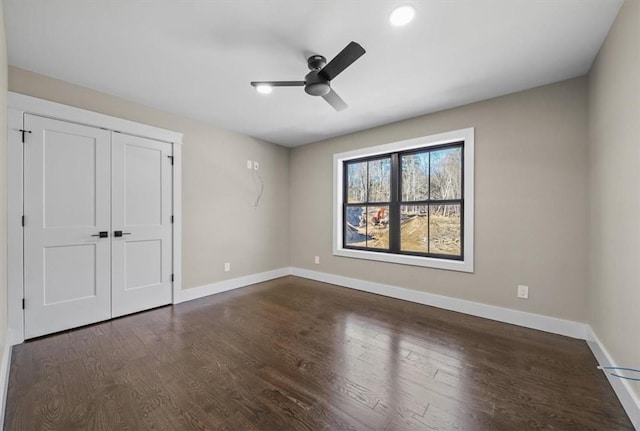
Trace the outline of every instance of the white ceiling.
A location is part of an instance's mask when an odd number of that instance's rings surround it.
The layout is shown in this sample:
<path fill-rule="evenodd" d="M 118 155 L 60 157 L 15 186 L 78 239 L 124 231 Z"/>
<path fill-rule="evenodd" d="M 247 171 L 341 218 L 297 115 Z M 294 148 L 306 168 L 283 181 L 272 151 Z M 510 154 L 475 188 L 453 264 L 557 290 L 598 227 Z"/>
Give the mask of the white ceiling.
<path fill-rule="evenodd" d="M 586 74 L 621 6 L 623 0 L 443 0 L 423 1 L 285 0 L 151 1 L 3 0 L 10 64 L 287 146 L 295 146 L 423 114 L 433 112 Z M 302 80 L 307 71 L 306 57 L 318 53 L 330 59 L 352 40 L 360 43 L 368 52 L 332 82 L 332 86 L 350 106 L 347 110 L 338 113 L 320 98 L 307 95 L 302 88 L 280 88 L 266 96 L 257 93 L 248 83 L 253 80 Z M 389 26 L 388 15 L 395 5 L 412 3 L 417 11 L 416 19 L 404 28 Z"/>

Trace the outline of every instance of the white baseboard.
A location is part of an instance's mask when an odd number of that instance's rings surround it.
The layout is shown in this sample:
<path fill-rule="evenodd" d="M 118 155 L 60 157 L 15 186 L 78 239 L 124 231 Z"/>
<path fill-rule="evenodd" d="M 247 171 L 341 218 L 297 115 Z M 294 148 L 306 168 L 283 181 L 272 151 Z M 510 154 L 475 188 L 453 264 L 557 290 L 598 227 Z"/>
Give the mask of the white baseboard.
<path fill-rule="evenodd" d="M 4 347 L 0 365 L 0 430 L 2 430 L 4 425 L 4 421 L 6 405 L 9 376 L 10 365 L 11 359 L 11 354 L 12 348 L 11 344 L 7 342 Z"/>
<path fill-rule="evenodd" d="M 356 279 L 298 268 L 291 268 L 292 275 L 390 297 L 440 308 L 498 321 L 580 339 L 586 339 L 586 325 L 582 323 L 531 313 L 439 295 L 400 287 Z"/>
<path fill-rule="evenodd" d="M 630 419 L 636 430 L 640 430 L 640 400 L 634 392 L 630 381 L 613 376 L 605 371 L 605 375 Z M 588 325 L 587 332 L 587 342 L 600 366 L 609 366 L 613 367 L 620 366 L 624 366 L 624 364 L 617 364 L 613 359 L 592 328 Z M 637 365 L 636 363 L 629 366 Z"/>
<path fill-rule="evenodd" d="M 282 277 L 290 274 L 290 268 L 287 267 L 274 270 L 222 281 L 202 286 L 184 290 L 177 292 L 177 298 L 174 298 L 174 304 L 192 300 L 215 294 L 274 279 Z"/>

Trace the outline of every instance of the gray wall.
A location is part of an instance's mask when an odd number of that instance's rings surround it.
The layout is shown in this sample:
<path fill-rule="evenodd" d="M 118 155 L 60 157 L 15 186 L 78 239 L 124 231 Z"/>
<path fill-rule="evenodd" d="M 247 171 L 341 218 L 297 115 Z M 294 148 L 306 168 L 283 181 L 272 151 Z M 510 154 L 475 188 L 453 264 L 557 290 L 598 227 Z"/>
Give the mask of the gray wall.
<path fill-rule="evenodd" d="M 231 278 L 253 274 L 288 266 L 289 260 L 289 211 L 289 152 L 286 148 L 145 106 L 48 77 L 9 66 L 9 90 L 184 133 L 183 148 L 183 290 Z M 260 173 L 264 179 L 264 194 L 257 209 L 253 207 L 256 193 L 251 174 L 246 165 L 247 159 L 259 161 Z M 224 262 L 231 262 L 231 272 L 224 273 Z"/>
<path fill-rule="evenodd" d="M 589 321 L 595 332 L 614 359 L 621 366 L 640 368 L 640 259 L 640 200 L 638 196 L 640 183 L 640 1 L 626 1 L 595 62 L 589 77 L 590 207 Z M 640 397 L 640 384 L 632 385 Z"/>
<path fill-rule="evenodd" d="M 587 227 L 587 85 L 585 77 L 563 82 L 442 112 L 412 119 L 296 148 L 291 152 L 291 260 L 292 266 L 387 284 L 582 322 L 586 321 Z M 475 126 L 475 274 L 470 274 L 332 256 L 332 157 L 334 153 L 448 131 Z M 516 299 L 517 284 L 530 286 L 530 300 Z M 314 255 L 321 255 L 321 265 L 313 265 Z"/>

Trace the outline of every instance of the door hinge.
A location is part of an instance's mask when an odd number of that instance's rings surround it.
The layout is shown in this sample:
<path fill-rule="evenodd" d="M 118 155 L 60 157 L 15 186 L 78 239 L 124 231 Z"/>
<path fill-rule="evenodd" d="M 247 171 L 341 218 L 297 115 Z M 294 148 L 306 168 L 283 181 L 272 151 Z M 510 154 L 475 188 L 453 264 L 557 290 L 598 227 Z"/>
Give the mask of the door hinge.
<path fill-rule="evenodd" d="M 167 156 L 170 160 L 172 166 L 174 163 L 174 156 L 170 155 L 168 156 Z"/>
<path fill-rule="evenodd" d="M 31 134 L 32 132 L 32 131 L 21 129 L 19 129 L 19 133 L 20 131 L 22 135 L 21 138 L 22 143 L 25 143 L 25 134 Z"/>
<path fill-rule="evenodd" d="M 22 302 L 22 308 L 24 311 L 25 307 L 25 300 L 23 297 Z"/>
<path fill-rule="evenodd" d="M 174 274 L 171 274 L 171 282 L 175 281 L 174 280 Z"/>
<path fill-rule="evenodd" d="M 25 217 L 23 214 L 21 218 L 21 224 L 23 228 L 25 225 Z"/>
<path fill-rule="evenodd" d="M 174 222 L 174 217 L 175 216 L 171 215 L 170 220 L 171 224 L 175 223 Z"/>

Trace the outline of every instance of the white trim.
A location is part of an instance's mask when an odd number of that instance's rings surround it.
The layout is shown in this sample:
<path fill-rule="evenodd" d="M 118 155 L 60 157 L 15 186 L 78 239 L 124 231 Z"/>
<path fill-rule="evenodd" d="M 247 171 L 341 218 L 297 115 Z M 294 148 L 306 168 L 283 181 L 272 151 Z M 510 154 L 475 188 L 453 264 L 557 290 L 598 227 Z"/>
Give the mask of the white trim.
<path fill-rule="evenodd" d="M 3 429 L 6 406 L 7 394 L 8 387 L 10 366 L 11 360 L 12 346 L 7 342 L 4 347 L 3 354 L 1 359 L 0 368 L 0 430 Z"/>
<path fill-rule="evenodd" d="M 474 269 L 474 143 L 475 129 L 472 127 L 464 129 L 387 144 L 339 153 L 333 155 L 333 255 L 346 257 L 372 260 L 472 273 Z M 343 248 L 343 213 L 342 208 L 343 176 L 343 162 L 353 159 L 449 143 L 464 141 L 464 251 L 464 261 L 456 261 L 443 259 L 347 249 Z"/>
<path fill-rule="evenodd" d="M 286 267 L 269 271 L 217 282 L 194 288 L 179 291 L 177 296 L 174 300 L 174 304 L 180 303 L 216 294 L 258 283 L 275 279 L 290 275 L 290 268 Z"/>
<path fill-rule="evenodd" d="M 8 286 L 7 299 L 8 330 L 9 334 L 15 334 L 17 343 L 24 342 L 24 325 L 22 305 L 23 293 L 23 231 L 21 223 L 21 219 L 23 212 L 23 156 L 20 130 L 23 125 L 23 112 L 8 107 L 7 168 L 7 282 Z"/>
<path fill-rule="evenodd" d="M 506 308 L 459 299 L 406 288 L 383 284 L 298 268 L 292 268 L 291 275 L 337 285 L 358 290 L 444 309 L 520 326 L 585 340 L 586 332 L 586 325 L 582 323 Z"/>
<path fill-rule="evenodd" d="M 183 134 L 176 132 L 156 127 L 82 109 L 34 97 L 12 92 L 8 92 L 7 105 L 12 108 L 27 113 L 80 124 L 90 126 L 97 127 L 141 137 L 153 139 L 166 142 L 181 144 Z"/>
<path fill-rule="evenodd" d="M 8 193 L 7 203 L 8 289 L 8 329 L 13 345 L 24 342 L 24 313 L 22 309 L 23 289 L 23 233 L 21 223 L 23 212 L 23 152 L 20 129 L 23 129 L 24 113 L 115 131 L 127 134 L 172 143 L 174 159 L 173 182 L 173 210 L 174 218 L 173 241 L 173 265 L 174 281 L 172 289 L 174 299 L 182 287 L 182 147 L 182 133 L 159 128 L 37 98 L 16 93 L 8 92 L 8 167 L 7 171 Z"/>
<path fill-rule="evenodd" d="M 176 296 L 182 289 L 182 145 L 173 145 L 173 181 L 172 185 L 173 191 L 173 207 L 172 209 L 174 218 L 173 229 L 173 272 L 174 276 L 173 287 L 173 298 L 174 304 Z"/>
<path fill-rule="evenodd" d="M 612 376 L 604 370 L 605 375 L 614 391 L 635 428 L 640 431 L 640 400 L 633 390 L 630 381 Z M 587 343 L 594 355 L 600 366 L 610 366 L 614 367 L 618 366 L 604 346 L 591 326 L 587 326 Z"/>

